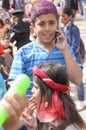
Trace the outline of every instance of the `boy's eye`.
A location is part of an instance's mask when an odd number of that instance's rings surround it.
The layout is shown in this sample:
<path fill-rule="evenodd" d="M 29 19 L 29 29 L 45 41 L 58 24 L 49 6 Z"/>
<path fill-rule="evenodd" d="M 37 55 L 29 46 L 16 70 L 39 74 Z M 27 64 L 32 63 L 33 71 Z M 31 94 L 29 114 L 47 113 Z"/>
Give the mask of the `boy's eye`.
<path fill-rule="evenodd" d="M 39 26 L 45 26 L 47 24 L 45 22 L 41 22 L 40 21 Z M 49 24 L 52 25 L 56 23 L 53 21 L 49 21 L 48 25 Z"/>
<path fill-rule="evenodd" d="M 42 22 L 38 24 L 40 25 L 38 26 L 44 26 L 45 25 L 44 22 Z"/>
<path fill-rule="evenodd" d="M 56 23 L 54 21 L 50 21 L 51 26 L 52 25 Z"/>

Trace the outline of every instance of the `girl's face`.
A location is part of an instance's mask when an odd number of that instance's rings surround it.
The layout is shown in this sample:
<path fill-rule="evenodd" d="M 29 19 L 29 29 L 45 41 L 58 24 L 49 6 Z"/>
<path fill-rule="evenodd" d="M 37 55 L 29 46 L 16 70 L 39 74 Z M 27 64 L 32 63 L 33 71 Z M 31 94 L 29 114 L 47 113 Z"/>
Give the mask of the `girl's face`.
<path fill-rule="evenodd" d="M 32 91 L 33 97 L 34 97 L 36 102 L 39 103 L 40 101 L 41 95 L 40 88 L 36 82 L 34 82 L 34 86 L 31 91 Z"/>
<path fill-rule="evenodd" d="M 38 43 L 43 45 L 46 44 L 50 44 L 48 45 L 52 44 L 53 38 L 54 40 L 55 32 L 56 30 L 58 25 L 57 20 L 54 14 L 50 13 L 46 14 L 43 14 L 37 17 L 34 24 L 33 25 L 34 32 L 36 33 Z"/>
<path fill-rule="evenodd" d="M 69 16 L 65 13 L 61 12 L 60 15 L 60 22 L 64 24 L 65 25 L 71 20 L 72 16 L 72 15 Z"/>

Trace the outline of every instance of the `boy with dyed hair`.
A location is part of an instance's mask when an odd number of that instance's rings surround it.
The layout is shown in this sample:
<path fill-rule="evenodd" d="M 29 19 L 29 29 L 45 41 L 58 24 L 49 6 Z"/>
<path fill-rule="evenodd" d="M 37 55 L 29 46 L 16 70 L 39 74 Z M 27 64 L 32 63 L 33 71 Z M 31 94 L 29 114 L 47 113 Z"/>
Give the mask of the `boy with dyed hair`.
<path fill-rule="evenodd" d="M 30 43 L 20 48 L 17 53 L 14 59 L 11 69 L 9 77 L 9 79 L 13 79 L 14 80 L 18 75 L 24 73 L 31 77 L 32 83 L 30 88 L 27 92 L 28 95 L 31 95 L 31 90 L 33 86 L 32 69 L 35 66 L 45 62 L 58 62 L 64 65 L 67 70 L 70 81 L 78 85 L 81 83 L 82 77 L 82 72 L 80 68 L 74 59 L 71 54 L 72 52 L 70 48 L 68 48 L 67 41 L 67 40 L 63 34 L 58 28 L 58 14 L 57 10 L 55 6 L 52 2 L 45 0 L 46 1 L 41 0 L 41 1 L 35 3 L 32 8 L 31 11 L 31 15 L 32 27 L 36 35 L 36 39 Z M 54 39 L 59 39 L 58 41 Z M 57 41 L 56 43 L 54 42 Z M 57 34 L 59 35 L 56 35 Z"/>

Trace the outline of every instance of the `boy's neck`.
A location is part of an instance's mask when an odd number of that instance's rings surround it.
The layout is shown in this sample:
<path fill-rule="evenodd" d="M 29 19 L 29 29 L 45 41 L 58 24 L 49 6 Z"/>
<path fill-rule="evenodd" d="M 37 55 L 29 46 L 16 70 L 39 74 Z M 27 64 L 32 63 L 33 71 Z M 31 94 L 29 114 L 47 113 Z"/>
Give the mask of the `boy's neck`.
<path fill-rule="evenodd" d="M 38 44 L 45 49 L 50 50 L 52 50 L 55 46 L 56 45 L 52 42 L 53 43 L 43 43 L 43 44 L 37 41 L 37 45 Z"/>

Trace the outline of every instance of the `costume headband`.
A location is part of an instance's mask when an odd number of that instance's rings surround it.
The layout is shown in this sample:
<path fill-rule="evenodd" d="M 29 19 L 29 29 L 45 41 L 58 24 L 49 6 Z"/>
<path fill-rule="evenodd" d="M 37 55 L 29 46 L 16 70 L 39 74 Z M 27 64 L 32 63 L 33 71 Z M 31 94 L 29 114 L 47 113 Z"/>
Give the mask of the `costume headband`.
<path fill-rule="evenodd" d="M 49 77 L 46 73 L 36 67 L 33 68 L 33 73 L 41 78 L 47 85 L 53 89 L 54 89 L 61 92 L 67 93 L 69 90 L 69 86 L 61 84 L 55 82 L 51 79 Z"/>

